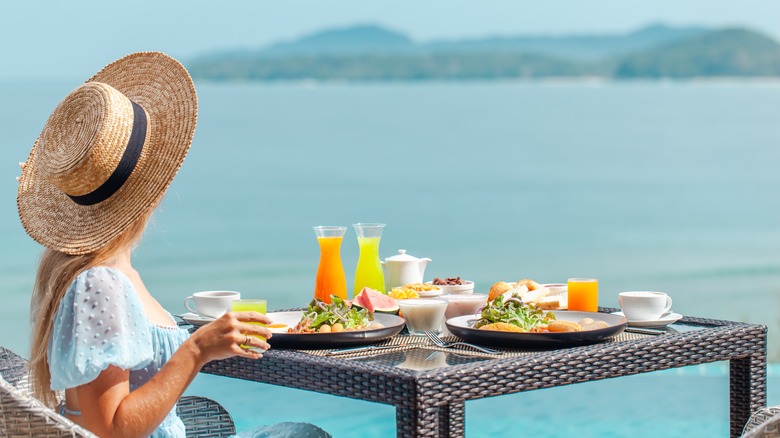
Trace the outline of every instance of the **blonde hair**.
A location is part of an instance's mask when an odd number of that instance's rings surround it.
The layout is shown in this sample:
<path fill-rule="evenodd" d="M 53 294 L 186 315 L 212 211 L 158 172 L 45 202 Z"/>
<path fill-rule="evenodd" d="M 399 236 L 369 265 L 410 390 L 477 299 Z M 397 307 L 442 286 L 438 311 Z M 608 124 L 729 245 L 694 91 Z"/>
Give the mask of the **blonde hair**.
<path fill-rule="evenodd" d="M 57 403 L 56 393 L 50 388 L 51 378 L 48 359 L 48 350 L 53 324 L 60 302 L 71 284 L 81 272 L 105 262 L 123 250 L 130 249 L 139 242 L 154 209 L 151 208 L 125 230 L 104 246 L 90 253 L 82 255 L 70 255 L 47 248 L 42 255 L 34 284 L 31 307 L 32 334 L 29 365 L 30 371 L 30 385 L 34 396 L 47 405 L 54 407 Z"/>

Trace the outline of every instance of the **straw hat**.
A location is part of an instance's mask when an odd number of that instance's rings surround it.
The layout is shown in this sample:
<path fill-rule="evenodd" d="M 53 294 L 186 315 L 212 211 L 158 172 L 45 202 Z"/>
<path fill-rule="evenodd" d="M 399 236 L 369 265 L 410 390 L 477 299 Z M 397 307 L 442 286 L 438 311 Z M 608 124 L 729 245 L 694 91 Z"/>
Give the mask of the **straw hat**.
<path fill-rule="evenodd" d="M 69 254 L 85 254 L 102 247 L 127 228 L 139 217 L 157 204 L 180 167 L 192 142 L 197 116 L 197 96 L 192 80 L 183 66 L 173 58 L 158 52 L 142 52 L 129 55 L 110 64 L 67 96 L 52 113 L 32 149 L 21 176 L 17 199 L 18 211 L 24 228 L 33 239 L 46 247 Z"/>

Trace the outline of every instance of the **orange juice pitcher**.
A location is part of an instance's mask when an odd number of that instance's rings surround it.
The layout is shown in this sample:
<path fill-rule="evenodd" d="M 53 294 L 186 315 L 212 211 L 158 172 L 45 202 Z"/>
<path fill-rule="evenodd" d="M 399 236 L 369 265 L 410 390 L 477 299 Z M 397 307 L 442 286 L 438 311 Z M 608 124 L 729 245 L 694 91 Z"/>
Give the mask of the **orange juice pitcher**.
<path fill-rule="evenodd" d="M 340 253 L 340 249 L 344 235 L 346 231 L 346 227 L 333 226 L 316 226 L 314 228 L 320 249 L 320 259 L 316 278 L 314 296 L 319 299 L 327 303 L 331 303 L 330 295 L 335 295 L 347 300 L 347 290 L 345 273 L 341 259 Z"/>

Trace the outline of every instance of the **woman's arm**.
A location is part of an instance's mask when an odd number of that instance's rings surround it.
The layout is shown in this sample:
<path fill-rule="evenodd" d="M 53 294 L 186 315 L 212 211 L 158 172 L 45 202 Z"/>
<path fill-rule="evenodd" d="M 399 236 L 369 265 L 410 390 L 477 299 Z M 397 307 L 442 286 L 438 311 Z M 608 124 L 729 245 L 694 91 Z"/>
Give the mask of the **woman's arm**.
<path fill-rule="evenodd" d="M 217 320 L 202 327 L 186 340 L 157 374 L 146 383 L 134 391 L 129 391 L 129 371 L 110 365 L 92 382 L 76 387 L 84 427 L 100 436 L 121 437 L 149 436 L 161 423 L 204 364 L 210 361 L 235 356 L 241 356 L 253 359 L 262 357 L 261 353 L 240 348 L 249 338 L 251 346 L 266 350 L 271 347 L 268 343 L 246 334 L 252 334 L 270 338 L 272 334 L 266 328 L 249 322 L 270 323 L 265 315 L 255 312 L 237 312 L 225 314 Z"/>

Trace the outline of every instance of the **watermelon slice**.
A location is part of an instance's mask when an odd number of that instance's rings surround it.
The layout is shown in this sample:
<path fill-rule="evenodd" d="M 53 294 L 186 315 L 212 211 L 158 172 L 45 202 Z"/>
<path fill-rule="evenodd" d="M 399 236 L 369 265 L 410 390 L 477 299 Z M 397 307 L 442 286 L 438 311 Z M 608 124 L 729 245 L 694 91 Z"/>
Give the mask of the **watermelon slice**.
<path fill-rule="evenodd" d="M 374 312 L 396 314 L 400 311 L 396 300 L 380 292 L 367 287 L 364 287 L 362 291 L 354 298 L 352 304 L 359 307 L 367 309 L 370 312 Z"/>

